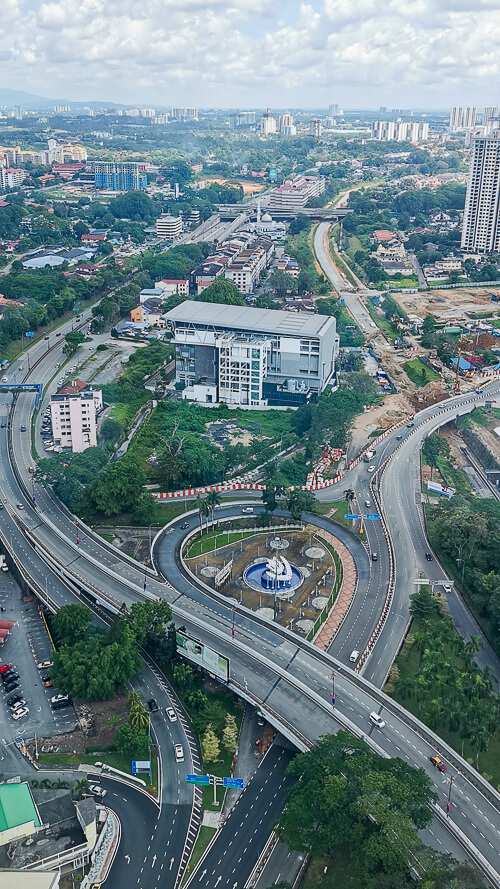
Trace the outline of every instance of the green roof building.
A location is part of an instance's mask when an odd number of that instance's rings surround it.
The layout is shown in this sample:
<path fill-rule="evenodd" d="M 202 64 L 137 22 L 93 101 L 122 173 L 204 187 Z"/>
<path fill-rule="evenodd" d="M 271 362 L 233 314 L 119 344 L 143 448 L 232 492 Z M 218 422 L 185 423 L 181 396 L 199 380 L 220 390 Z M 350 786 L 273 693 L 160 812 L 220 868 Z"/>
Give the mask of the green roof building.
<path fill-rule="evenodd" d="M 41 821 L 38 810 L 34 801 L 28 783 L 23 783 L 0 784 L 0 845 L 5 845 L 15 839 L 33 834 L 41 825 Z"/>

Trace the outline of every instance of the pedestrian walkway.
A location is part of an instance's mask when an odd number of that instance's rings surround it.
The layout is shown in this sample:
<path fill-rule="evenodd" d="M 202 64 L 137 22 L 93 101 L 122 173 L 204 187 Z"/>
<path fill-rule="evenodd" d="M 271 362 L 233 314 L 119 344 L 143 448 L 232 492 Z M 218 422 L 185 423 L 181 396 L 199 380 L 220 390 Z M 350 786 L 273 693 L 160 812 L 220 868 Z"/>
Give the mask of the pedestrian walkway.
<path fill-rule="evenodd" d="M 357 574 L 355 562 L 349 550 L 332 534 L 323 530 L 315 536 L 322 538 L 336 550 L 342 564 L 343 574 L 343 580 L 341 588 L 330 613 L 320 629 L 314 641 L 314 645 L 323 650 L 327 650 L 346 616 L 350 608 L 356 590 L 357 580 Z"/>

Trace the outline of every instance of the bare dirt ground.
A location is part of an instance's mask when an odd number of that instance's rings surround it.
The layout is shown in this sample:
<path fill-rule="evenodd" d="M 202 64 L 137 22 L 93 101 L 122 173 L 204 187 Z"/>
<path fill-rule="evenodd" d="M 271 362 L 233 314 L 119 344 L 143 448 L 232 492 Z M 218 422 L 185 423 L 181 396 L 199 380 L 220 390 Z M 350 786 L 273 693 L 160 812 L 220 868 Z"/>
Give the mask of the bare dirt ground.
<path fill-rule="evenodd" d="M 77 753 L 84 753 L 87 746 L 106 748 L 113 744 L 115 735 L 116 727 L 127 719 L 128 714 L 126 696 L 122 694 L 113 699 L 102 701 L 78 702 L 75 707 L 78 719 L 75 731 L 49 739 L 39 739 L 38 744 L 40 752 Z"/>
<path fill-rule="evenodd" d="M 403 393 L 397 393 L 385 397 L 382 405 L 357 416 L 354 420 L 351 427 L 351 439 L 348 452 L 350 459 L 366 447 L 376 435 L 371 435 L 372 432 L 378 434 L 401 420 L 408 414 L 413 412 L 411 404 Z"/>
<path fill-rule="evenodd" d="M 237 182 L 242 186 L 244 194 L 253 194 L 261 191 L 265 189 L 267 185 L 267 183 L 260 181 L 255 182 L 244 180 L 239 180 L 232 180 Z M 206 177 L 203 181 L 206 183 L 211 183 L 224 184 L 228 181 L 228 178 L 218 177 Z"/>
<path fill-rule="evenodd" d="M 498 288 L 472 288 L 466 288 L 435 290 L 412 294 L 400 293 L 393 293 L 392 297 L 407 314 L 414 314 L 424 317 L 428 315 L 438 316 L 443 315 L 450 318 L 462 316 L 465 312 L 490 311 L 498 311 L 498 304 L 491 302 L 491 294 L 498 292 Z"/>

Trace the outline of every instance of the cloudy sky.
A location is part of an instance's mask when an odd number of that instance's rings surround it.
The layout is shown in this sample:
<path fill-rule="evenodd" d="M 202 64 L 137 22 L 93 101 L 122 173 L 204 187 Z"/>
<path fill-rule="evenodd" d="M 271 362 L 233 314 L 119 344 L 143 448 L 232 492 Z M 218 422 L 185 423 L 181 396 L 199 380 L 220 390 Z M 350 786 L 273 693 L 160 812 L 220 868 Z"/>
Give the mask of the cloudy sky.
<path fill-rule="evenodd" d="M 500 97 L 500 0 L 313 0 L 308 4 L 289 0 L 53 0 L 3 0 L 0 27 L 0 85 L 57 98 L 112 101 L 151 106 L 182 104 L 224 107 L 324 107 L 333 101 L 346 108 L 411 107 L 445 108 L 453 103 L 498 104 Z"/>

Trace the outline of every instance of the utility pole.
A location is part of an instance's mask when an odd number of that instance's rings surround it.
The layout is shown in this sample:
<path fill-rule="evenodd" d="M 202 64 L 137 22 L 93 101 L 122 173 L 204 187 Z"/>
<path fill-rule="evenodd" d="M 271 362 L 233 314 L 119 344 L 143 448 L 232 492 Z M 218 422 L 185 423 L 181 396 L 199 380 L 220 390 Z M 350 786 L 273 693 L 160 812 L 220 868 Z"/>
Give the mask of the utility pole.
<path fill-rule="evenodd" d="M 455 778 L 455 776 L 451 776 L 448 780 L 449 788 L 447 804 L 446 809 L 447 813 L 447 817 L 450 817 L 451 803 L 451 798 L 452 788 Z"/>

